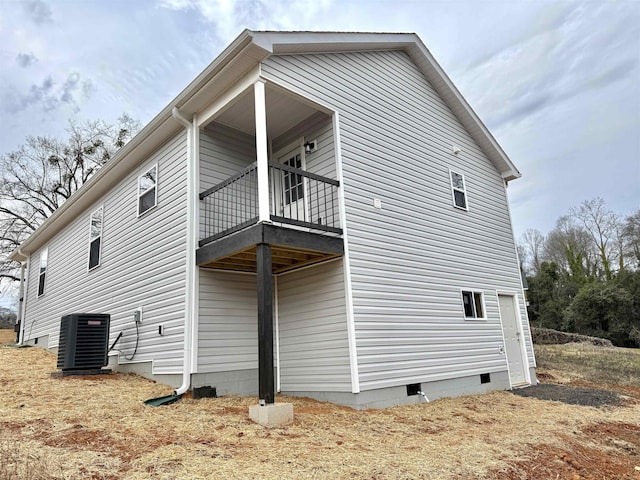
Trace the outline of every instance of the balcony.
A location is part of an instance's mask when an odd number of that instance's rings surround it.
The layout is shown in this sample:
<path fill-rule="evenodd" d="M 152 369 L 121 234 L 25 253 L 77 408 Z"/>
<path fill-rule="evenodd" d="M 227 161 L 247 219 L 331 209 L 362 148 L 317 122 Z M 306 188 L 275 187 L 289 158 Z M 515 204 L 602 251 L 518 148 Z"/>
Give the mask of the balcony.
<path fill-rule="evenodd" d="M 253 163 L 231 177 L 201 193 L 201 238 L 196 256 L 198 265 L 211 268 L 240 271 L 256 271 L 256 245 L 263 242 L 272 246 L 272 273 L 280 273 L 343 255 L 338 197 L 339 181 L 282 163 L 268 162 L 268 188 L 269 222 L 260 222 L 260 213 L 257 163 Z"/>

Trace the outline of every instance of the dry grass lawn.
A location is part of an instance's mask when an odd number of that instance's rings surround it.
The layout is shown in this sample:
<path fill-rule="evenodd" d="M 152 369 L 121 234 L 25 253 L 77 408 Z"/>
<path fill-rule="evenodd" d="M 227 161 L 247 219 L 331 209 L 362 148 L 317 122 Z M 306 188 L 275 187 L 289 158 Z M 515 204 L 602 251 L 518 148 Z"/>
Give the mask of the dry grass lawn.
<path fill-rule="evenodd" d="M 307 399 L 279 397 L 294 404 L 295 423 L 287 428 L 266 429 L 250 422 L 247 414 L 249 405 L 256 402 L 256 398 L 238 397 L 193 400 L 187 397 L 172 405 L 155 408 L 143 405 L 146 399 L 171 393 L 169 388 L 132 375 L 95 376 L 52 378 L 56 356 L 39 348 L 0 347 L 0 385 L 3 391 L 0 406 L 0 479 L 202 479 L 217 478 L 294 479 L 302 478 L 325 479 L 473 479 L 548 479 L 640 479 L 640 387 L 629 385 L 617 388 L 626 397 L 623 406 L 594 408 L 521 397 L 505 392 L 443 400 L 381 410 L 359 411 Z M 546 370 L 542 377 L 563 379 L 560 370 Z M 0 332 L 0 343 L 10 343 L 13 332 Z"/>
<path fill-rule="evenodd" d="M 634 386 L 640 386 L 640 349 L 599 347 L 586 343 L 570 343 L 562 345 L 536 345 L 536 358 L 539 367 L 550 370 L 561 371 L 566 379 L 575 380 L 587 380 L 607 384 L 611 383 L 619 385 Z"/>

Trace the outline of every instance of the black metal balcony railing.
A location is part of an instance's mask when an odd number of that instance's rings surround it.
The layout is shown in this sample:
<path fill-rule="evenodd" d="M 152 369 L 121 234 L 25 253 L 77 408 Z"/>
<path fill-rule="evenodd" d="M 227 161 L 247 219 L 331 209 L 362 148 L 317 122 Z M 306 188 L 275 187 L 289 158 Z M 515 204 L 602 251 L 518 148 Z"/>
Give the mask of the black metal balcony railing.
<path fill-rule="evenodd" d="M 325 232 L 341 234 L 338 205 L 339 181 L 286 165 L 269 162 L 269 187 L 270 219 L 274 222 Z M 257 165 L 254 163 L 238 173 L 200 194 L 200 199 L 203 203 L 200 246 L 240 230 L 258 222 Z"/>
<path fill-rule="evenodd" d="M 204 205 L 201 220 L 201 235 L 200 246 L 216 239 L 234 232 L 257 222 L 258 216 L 257 168 L 254 162 L 246 168 L 215 186 L 201 193 L 200 198 Z"/>

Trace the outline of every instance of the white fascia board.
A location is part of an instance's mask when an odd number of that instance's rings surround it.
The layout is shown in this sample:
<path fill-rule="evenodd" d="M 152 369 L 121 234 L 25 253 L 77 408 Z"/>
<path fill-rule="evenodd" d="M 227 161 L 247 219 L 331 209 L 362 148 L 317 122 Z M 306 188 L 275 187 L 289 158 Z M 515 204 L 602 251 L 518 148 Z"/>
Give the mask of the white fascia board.
<path fill-rule="evenodd" d="M 412 33 L 387 33 L 365 32 L 311 32 L 307 31 L 293 32 L 261 31 L 249 31 L 248 33 L 253 39 L 253 43 L 267 51 L 278 55 L 291 54 L 328 53 L 381 50 L 404 49 L 409 45 L 415 43 L 416 35 Z"/>

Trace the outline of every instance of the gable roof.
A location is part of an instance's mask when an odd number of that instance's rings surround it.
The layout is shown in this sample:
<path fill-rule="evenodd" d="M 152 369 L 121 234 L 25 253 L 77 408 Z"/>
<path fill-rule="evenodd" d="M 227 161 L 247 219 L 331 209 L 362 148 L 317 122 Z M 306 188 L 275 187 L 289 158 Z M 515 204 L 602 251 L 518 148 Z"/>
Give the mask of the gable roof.
<path fill-rule="evenodd" d="M 389 50 L 403 50 L 408 54 L 504 178 L 507 181 L 521 177 L 520 173 L 420 39 L 415 33 L 309 32 L 285 32 L 244 30 L 225 50 L 106 164 L 59 208 L 9 257 L 13 260 L 24 261 L 27 254 L 36 250 L 107 192 L 112 186 L 123 178 L 168 138 L 184 128 L 172 118 L 172 110 L 176 106 L 187 119 L 210 104 L 250 70 L 270 55 L 329 53 Z"/>

